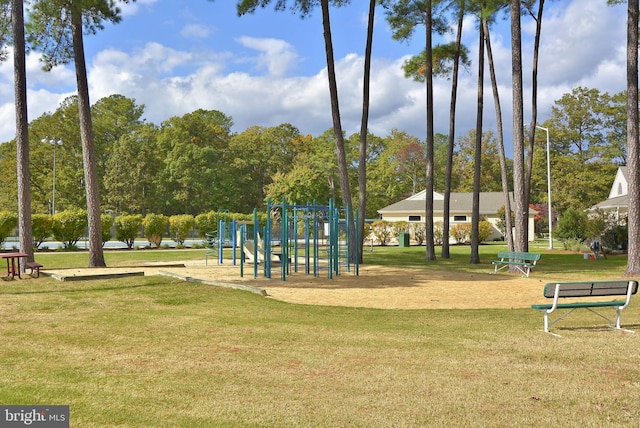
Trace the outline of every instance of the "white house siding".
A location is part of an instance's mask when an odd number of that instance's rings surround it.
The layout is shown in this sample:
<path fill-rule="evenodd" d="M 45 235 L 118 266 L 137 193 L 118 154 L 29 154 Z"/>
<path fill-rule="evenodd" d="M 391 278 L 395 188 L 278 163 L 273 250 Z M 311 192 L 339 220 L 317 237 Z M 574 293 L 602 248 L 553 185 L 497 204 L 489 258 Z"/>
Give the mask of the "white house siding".
<path fill-rule="evenodd" d="M 403 221 L 413 223 L 424 222 L 425 200 L 425 192 L 423 191 L 404 200 L 381 209 L 377 211 L 383 220 L 391 222 Z M 497 225 L 499 218 L 497 212 L 504 204 L 504 195 L 500 192 L 482 192 L 480 196 L 480 215 L 494 225 L 494 232 L 487 240 L 499 239 L 503 236 Z M 465 223 L 470 223 L 472 215 L 472 193 L 452 193 L 450 207 L 450 225 Z M 443 222 L 443 195 L 434 192 L 434 223 Z M 535 240 L 534 217 L 538 212 L 529 209 L 529 241 Z M 459 216 L 465 216 L 464 220 L 455 217 Z"/>

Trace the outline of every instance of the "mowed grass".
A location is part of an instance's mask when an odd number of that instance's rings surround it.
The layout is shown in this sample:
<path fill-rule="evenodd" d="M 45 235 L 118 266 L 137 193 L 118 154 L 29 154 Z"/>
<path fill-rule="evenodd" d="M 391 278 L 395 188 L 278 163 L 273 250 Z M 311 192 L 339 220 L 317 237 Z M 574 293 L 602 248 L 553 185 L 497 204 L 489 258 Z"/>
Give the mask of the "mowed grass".
<path fill-rule="evenodd" d="M 151 276 L 107 281 L 59 282 L 48 277 L 0 282 L 0 404 L 69 404 L 72 427 L 299 427 L 542 426 L 638 426 L 640 419 L 640 335 L 603 329 L 603 320 L 586 311 L 576 312 L 560 324 L 561 339 L 541 332 L 542 314 L 532 310 L 383 310 L 287 304 L 245 292 Z M 489 269 L 494 248 L 483 246 L 483 265 L 468 266 L 468 247 L 456 247 L 453 260 L 424 262 L 424 248 L 377 248 L 365 257 L 369 263 L 380 257 L 386 264 L 427 269 Z M 622 275 L 625 264 L 618 259 L 583 261 L 582 255 L 543 253 L 543 258 L 533 275 L 549 276 L 566 274 L 589 276 Z M 110 264 L 171 258 L 204 257 L 195 249 L 168 256 L 169 251 L 106 252 Z M 640 303 L 634 301 L 623 314 L 623 325 L 640 331 Z M 36 256 L 45 266 L 69 263 L 70 254 L 49 253 Z M 86 254 L 80 254 L 78 267 L 86 264 Z"/>

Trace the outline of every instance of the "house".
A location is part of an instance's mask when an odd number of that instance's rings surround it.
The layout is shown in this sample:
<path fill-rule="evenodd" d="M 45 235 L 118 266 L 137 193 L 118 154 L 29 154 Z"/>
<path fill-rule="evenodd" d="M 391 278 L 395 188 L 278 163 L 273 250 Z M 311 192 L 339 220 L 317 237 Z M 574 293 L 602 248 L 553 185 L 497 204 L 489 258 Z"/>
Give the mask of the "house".
<path fill-rule="evenodd" d="M 613 218 L 616 222 L 627 217 L 628 211 L 628 170 L 627 166 L 620 166 L 618 169 L 610 191 L 608 199 L 593 206 L 588 210 L 591 211 L 599 210 L 611 214 Z"/>
<path fill-rule="evenodd" d="M 424 222 L 426 190 L 377 211 L 382 219 L 391 222 L 403 221 L 410 222 Z M 497 226 L 499 219 L 498 210 L 505 205 L 504 193 L 500 192 L 480 192 L 480 216 L 493 224 L 494 231 L 489 240 L 502 238 L 503 234 Z M 471 222 L 473 202 L 473 193 L 462 193 L 452 192 L 450 200 L 450 226 Z M 434 223 L 443 222 L 444 204 L 444 195 L 434 191 Z M 533 241 L 535 237 L 534 228 L 534 218 L 538 211 L 529 209 L 528 225 L 529 229 L 529 240 Z M 513 195 L 510 194 L 511 202 L 513 209 Z"/>

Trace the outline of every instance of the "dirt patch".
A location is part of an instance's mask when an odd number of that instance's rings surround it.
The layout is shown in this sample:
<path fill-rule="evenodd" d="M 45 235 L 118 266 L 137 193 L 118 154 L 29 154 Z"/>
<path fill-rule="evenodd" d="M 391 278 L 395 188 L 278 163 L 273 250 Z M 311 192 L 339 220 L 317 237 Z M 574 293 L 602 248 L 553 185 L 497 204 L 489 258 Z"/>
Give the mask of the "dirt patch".
<path fill-rule="evenodd" d="M 182 277 L 188 277 L 210 282 L 231 283 L 260 288 L 266 291 L 268 298 L 302 304 L 360 307 L 391 309 L 460 309 L 483 308 L 529 308 L 531 304 L 542 302 L 542 287 L 546 281 L 535 277 L 525 278 L 509 273 L 489 274 L 457 272 L 435 272 L 428 269 L 395 268 L 376 266 L 361 266 L 359 277 L 347 272 L 330 280 L 324 272 L 322 278 L 298 273 L 287 276 L 286 281 L 281 281 L 279 271 L 273 273 L 272 279 L 264 278 L 261 269 L 258 278 L 253 278 L 253 266 L 246 264 L 244 268 L 244 276 L 240 277 L 240 267 L 230 263 L 221 265 L 211 262 L 207 265 L 202 261 L 185 261 L 174 265 L 122 267 L 52 270 L 42 271 L 48 274 L 53 274 L 69 276 L 94 274 L 99 275 L 127 272 L 142 272 L 146 275 L 156 275 L 163 272 Z"/>

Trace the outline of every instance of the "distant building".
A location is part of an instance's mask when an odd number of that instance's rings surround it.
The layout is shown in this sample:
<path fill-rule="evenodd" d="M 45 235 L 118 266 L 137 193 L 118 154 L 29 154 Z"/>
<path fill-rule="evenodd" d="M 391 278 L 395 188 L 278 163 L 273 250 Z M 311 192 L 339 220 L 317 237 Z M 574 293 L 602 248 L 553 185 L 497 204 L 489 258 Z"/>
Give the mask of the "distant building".
<path fill-rule="evenodd" d="M 600 210 L 608 213 L 616 222 L 627 217 L 628 213 L 628 170 L 626 166 L 620 166 L 617 171 L 616 176 L 613 182 L 608 199 L 593 206 L 588 210 L 591 211 Z"/>
<path fill-rule="evenodd" d="M 390 222 L 403 221 L 412 223 L 425 222 L 425 211 L 426 189 L 408 198 L 378 210 L 382 219 Z M 505 205 L 504 193 L 500 192 L 481 192 L 479 197 L 480 205 L 480 216 L 490 222 L 494 228 L 493 234 L 487 240 L 493 240 L 504 236 L 497 226 L 499 219 L 498 210 Z M 473 193 L 456 193 L 452 192 L 450 202 L 450 226 L 463 223 L 470 223 L 472 217 Z M 434 192 L 434 223 L 444 222 L 444 195 Z M 537 211 L 530 209 L 528 222 L 530 242 L 535 239 L 534 220 Z M 513 207 L 513 195 L 510 194 L 512 209 Z"/>

